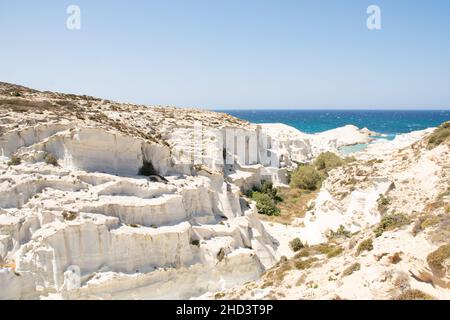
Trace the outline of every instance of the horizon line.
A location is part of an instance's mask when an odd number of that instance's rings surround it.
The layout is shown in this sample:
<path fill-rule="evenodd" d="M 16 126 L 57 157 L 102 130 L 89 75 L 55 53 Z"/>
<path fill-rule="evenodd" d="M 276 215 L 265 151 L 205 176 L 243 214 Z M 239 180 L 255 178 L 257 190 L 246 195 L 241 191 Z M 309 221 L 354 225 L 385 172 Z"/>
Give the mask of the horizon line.
<path fill-rule="evenodd" d="M 297 108 L 249 108 L 213 108 L 208 110 L 215 111 L 450 111 L 450 108 L 433 108 L 427 109 L 429 108 L 305 108 L 301 107 Z"/>

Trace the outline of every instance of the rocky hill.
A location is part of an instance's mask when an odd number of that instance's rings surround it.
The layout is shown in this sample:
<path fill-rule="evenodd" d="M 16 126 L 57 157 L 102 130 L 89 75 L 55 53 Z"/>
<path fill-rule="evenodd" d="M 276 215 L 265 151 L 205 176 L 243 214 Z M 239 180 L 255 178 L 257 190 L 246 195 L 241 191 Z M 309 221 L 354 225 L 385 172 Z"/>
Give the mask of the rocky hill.
<path fill-rule="evenodd" d="M 350 291 L 363 297 L 388 297 L 338 285 L 332 278 L 351 262 L 358 261 L 361 271 L 355 272 L 355 281 L 367 282 L 366 273 L 374 275 L 393 269 L 390 265 L 374 272 L 365 265 L 376 265 L 371 255 L 380 255 L 380 264 L 398 253 L 402 270 L 413 265 L 417 266 L 412 277 L 446 285 L 446 277 L 426 269 L 425 256 L 440 246 L 442 239 L 429 240 L 430 235 L 446 237 L 446 226 L 449 154 L 447 143 L 428 150 L 426 144 L 431 130 L 420 133 L 392 146 L 387 154 L 375 150 L 359 155 L 355 162 L 331 171 L 313 206 L 304 218 L 288 227 L 287 238 L 276 232 L 278 225 L 261 222 L 256 204 L 244 195 L 250 190 L 261 187 L 262 181 L 270 181 L 275 186 L 287 186 L 289 171 L 327 151 L 337 152 L 340 146 L 371 141 L 372 132 L 349 126 L 314 135 L 305 134 L 284 125 L 255 125 L 222 113 L 199 110 L 120 103 L 91 97 L 40 91 L 0 82 L 0 299 L 150 299 L 228 296 L 243 298 L 259 297 L 330 298 L 338 286 L 341 298 L 352 298 Z M 355 247 L 387 213 L 403 213 L 411 225 L 423 220 L 414 237 L 406 229 L 390 230 L 373 240 L 374 251 L 364 251 L 355 259 Z M 295 237 L 311 246 L 327 243 L 330 232 L 341 233 L 352 236 L 338 239 L 333 248 L 342 251 L 329 261 L 314 253 L 310 262 L 296 259 L 293 252 L 286 252 L 287 243 Z M 287 268 L 299 261 L 319 270 L 310 280 L 309 274 Z M 304 283 L 295 288 L 290 277 L 305 277 Z M 439 298 L 448 294 L 437 287 L 429 293 Z M 281 269 L 286 270 L 279 282 L 269 279 Z M 380 192 L 386 197 L 382 210 L 378 208 Z M 255 281 L 239 290 L 234 289 L 249 281 Z M 414 287 L 422 281 L 411 280 Z M 432 216 L 432 226 L 426 229 Z"/>

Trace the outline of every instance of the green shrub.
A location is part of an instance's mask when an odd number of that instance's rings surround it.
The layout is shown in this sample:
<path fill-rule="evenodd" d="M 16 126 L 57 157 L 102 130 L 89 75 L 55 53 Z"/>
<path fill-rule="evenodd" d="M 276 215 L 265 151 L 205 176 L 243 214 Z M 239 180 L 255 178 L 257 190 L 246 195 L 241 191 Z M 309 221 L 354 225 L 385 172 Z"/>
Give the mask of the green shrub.
<path fill-rule="evenodd" d="M 282 202 L 283 200 L 278 194 L 278 189 L 273 187 L 273 183 L 269 181 L 263 181 L 261 188 L 261 192 L 266 194 L 273 200 L 277 203 Z"/>
<path fill-rule="evenodd" d="M 310 165 L 303 165 L 298 168 L 292 173 L 291 177 L 291 181 L 290 183 L 291 187 L 309 190 L 315 190 L 319 187 L 321 183 L 323 178 L 321 174 L 317 171 L 315 167 Z"/>
<path fill-rule="evenodd" d="M 295 252 L 297 252 L 304 248 L 305 247 L 301 240 L 298 238 L 296 238 L 291 241 L 290 241 L 289 245 L 291 249 Z"/>
<path fill-rule="evenodd" d="M 143 165 L 139 170 L 138 175 L 145 176 L 149 176 L 158 175 L 157 171 L 154 169 L 153 164 L 149 161 L 145 161 L 144 159 Z"/>
<path fill-rule="evenodd" d="M 356 252 L 356 255 L 360 255 L 363 251 L 371 251 L 373 248 L 373 240 L 371 239 L 367 239 L 363 241 L 358 245 Z"/>
<path fill-rule="evenodd" d="M 52 154 L 51 155 L 50 153 L 46 155 L 45 160 L 44 160 L 46 164 L 52 165 L 54 166 L 58 166 L 58 162 L 56 157 Z"/>
<path fill-rule="evenodd" d="M 441 275 L 445 274 L 447 270 L 445 270 L 444 265 L 443 265 L 446 260 L 450 258 L 450 244 L 445 244 L 447 245 L 443 245 L 433 252 L 428 255 L 427 257 L 427 261 L 430 267 L 433 271 L 437 272 Z"/>
<path fill-rule="evenodd" d="M 345 162 L 340 157 L 335 154 L 331 152 L 324 152 L 319 155 L 314 162 L 314 164 L 318 170 L 323 170 L 328 171 L 332 169 L 340 166 L 344 164 Z"/>
<path fill-rule="evenodd" d="M 406 215 L 402 214 L 390 214 L 392 215 L 385 216 L 382 218 L 379 224 L 375 229 L 374 232 L 376 236 L 377 237 L 381 236 L 385 231 L 393 230 L 393 229 L 409 224 L 411 221 Z"/>
<path fill-rule="evenodd" d="M 264 193 L 258 192 L 253 192 L 252 195 L 252 199 L 256 202 L 256 206 L 258 210 L 258 213 L 270 216 L 277 216 L 280 214 L 280 210 L 278 209 L 274 200 L 268 195 Z"/>
<path fill-rule="evenodd" d="M 408 289 L 397 297 L 396 300 L 435 300 L 435 298 L 434 297 L 423 292 L 419 290 L 413 289 Z"/>
<path fill-rule="evenodd" d="M 283 200 L 278 194 L 278 189 L 273 187 L 273 183 L 269 181 L 263 181 L 261 185 L 261 188 L 253 187 L 253 189 L 246 192 L 246 196 L 250 198 L 253 198 L 253 194 L 258 192 L 261 193 L 265 194 L 268 196 L 276 203 L 282 202 Z"/>
<path fill-rule="evenodd" d="M 10 166 L 16 166 L 21 164 L 21 158 L 19 156 L 15 155 L 14 154 L 11 158 L 11 160 L 7 163 L 9 167 Z"/>
<path fill-rule="evenodd" d="M 355 263 L 345 269 L 342 273 L 341 276 L 344 277 L 348 276 L 359 270 L 360 270 L 361 267 L 359 263 Z"/>
<path fill-rule="evenodd" d="M 450 141 L 450 121 L 449 121 L 442 124 L 429 136 L 428 141 L 428 148 L 431 149 L 437 146 L 446 141 Z"/>

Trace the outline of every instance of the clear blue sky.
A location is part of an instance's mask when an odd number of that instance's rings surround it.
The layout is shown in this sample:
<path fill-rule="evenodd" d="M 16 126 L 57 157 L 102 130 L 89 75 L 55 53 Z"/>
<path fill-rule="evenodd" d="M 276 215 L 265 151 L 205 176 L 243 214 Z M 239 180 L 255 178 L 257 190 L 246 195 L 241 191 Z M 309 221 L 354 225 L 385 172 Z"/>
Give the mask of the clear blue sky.
<path fill-rule="evenodd" d="M 12 82 L 44 90 L 87 94 L 121 101 L 217 109 L 222 108 L 450 108 L 450 1 L 446 0 L 270 0 L 169 0 L 151 1 L 95 0 L 49 1 L 0 0 L 0 81 Z M 380 5 L 382 14 L 382 31 L 369 31 L 366 27 L 366 8 L 372 4 Z M 82 28 L 78 31 L 66 30 L 66 7 L 76 3 L 81 9 Z"/>

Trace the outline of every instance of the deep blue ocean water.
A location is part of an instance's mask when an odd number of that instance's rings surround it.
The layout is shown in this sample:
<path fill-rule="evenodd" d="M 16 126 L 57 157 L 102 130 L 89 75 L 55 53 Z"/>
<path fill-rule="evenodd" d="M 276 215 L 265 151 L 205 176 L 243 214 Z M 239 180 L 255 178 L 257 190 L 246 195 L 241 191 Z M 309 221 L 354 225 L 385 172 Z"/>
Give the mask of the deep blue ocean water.
<path fill-rule="evenodd" d="M 294 127 L 303 132 L 310 133 L 315 133 L 343 126 L 349 124 L 362 128 L 366 127 L 371 130 L 384 135 L 391 140 L 395 135 L 437 126 L 446 121 L 450 121 L 450 110 L 419 110 L 421 111 L 413 110 L 349 110 L 219 110 L 242 119 L 255 123 L 283 123 Z"/>

